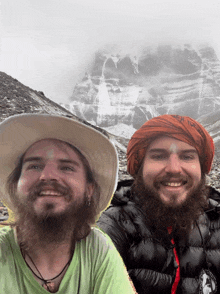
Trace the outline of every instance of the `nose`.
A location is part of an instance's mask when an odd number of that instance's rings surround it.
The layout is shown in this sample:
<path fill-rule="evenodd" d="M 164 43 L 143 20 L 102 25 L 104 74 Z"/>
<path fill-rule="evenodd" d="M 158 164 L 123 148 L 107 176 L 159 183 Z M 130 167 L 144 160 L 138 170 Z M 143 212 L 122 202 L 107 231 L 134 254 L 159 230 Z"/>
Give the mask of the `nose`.
<path fill-rule="evenodd" d="M 40 176 L 39 180 L 44 181 L 48 181 L 48 180 L 52 181 L 50 180 L 57 181 L 59 179 L 59 175 L 57 170 L 54 166 L 50 164 L 46 164 L 41 173 Z"/>
<path fill-rule="evenodd" d="M 169 173 L 176 174 L 181 172 L 181 166 L 180 159 L 179 159 L 177 154 L 171 154 L 168 160 L 167 161 L 165 169 L 166 172 Z"/>

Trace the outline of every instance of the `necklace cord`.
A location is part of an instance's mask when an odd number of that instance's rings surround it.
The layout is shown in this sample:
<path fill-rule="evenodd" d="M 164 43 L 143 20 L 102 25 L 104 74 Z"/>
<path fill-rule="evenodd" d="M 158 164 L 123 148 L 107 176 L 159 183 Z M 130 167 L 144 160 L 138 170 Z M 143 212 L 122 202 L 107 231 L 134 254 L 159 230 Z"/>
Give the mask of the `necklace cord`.
<path fill-rule="evenodd" d="M 26 260 L 26 263 L 27 265 L 33 274 L 39 279 L 45 283 L 42 285 L 46 285 L 46 287 L 48 283 L 54 280 L 60 276 L 64 271 L 70 263 L 72 258 L 72 256 L 69 260 L 59 274 L 54 277 L 50 279 L 44 279 L 42 275 L 36 265 L 32 259 L 29 255 L 29 254 L 26 253 L 26 254 L 29 258 L 37 271 L 38 272 L 40 276 L 39 276 L 35 273 L 27 262 Z"/>

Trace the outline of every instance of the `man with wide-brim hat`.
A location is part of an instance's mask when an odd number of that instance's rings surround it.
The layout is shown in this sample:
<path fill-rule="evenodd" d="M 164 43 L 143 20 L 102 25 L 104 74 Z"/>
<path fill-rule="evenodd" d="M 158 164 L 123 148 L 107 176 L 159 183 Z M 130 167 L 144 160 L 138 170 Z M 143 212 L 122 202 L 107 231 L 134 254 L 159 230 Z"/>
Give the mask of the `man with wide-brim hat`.
<path fill-rule="evenodd" d="M 102 211 L 106 209 L 109 204 L 117 182 L 117 156 L 115 148 L 109 139 L 94 129 L 75 120 L 66 117 L 37 114 L 24 114 L 10 117 L 0 124 L 0 198 L 13 212 L 15 216 L 14 224 L 0 230 L 0 266 L 1 270 L 0 285 L 0 293 L 51 293 L 134 293 L 122 260 L 111 241 L 107 236 L 94 226 Z"/>

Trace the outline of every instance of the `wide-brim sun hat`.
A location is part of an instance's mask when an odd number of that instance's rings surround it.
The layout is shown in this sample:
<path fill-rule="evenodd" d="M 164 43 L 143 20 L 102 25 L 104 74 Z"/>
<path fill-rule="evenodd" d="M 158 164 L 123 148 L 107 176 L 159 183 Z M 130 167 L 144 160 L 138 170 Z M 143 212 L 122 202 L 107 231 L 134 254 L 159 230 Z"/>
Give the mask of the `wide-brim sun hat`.
<path fill-rule="evenodd" d="M 55 115 L 39 114 L 21 114 L 12 116 L 4 120 L 0 125 L 0 200 L 14 212 L 15 208 L 6 189 L 6 185 L 8 177 L 16 166 L 21 155 L 34 143 L 43 139 L 55 139 L 67 142 L 76 147 L 85 156 L 88 161 L 95 178 L 100 188 L 100 198 L 97 211 L 97 218 L 101 212 L 107 208 L 110 202 L 117 185 L 118 165 L 118 159 L 115 147 L 111 141 L 100 132 L 91 127 L 70 118 Z"/>

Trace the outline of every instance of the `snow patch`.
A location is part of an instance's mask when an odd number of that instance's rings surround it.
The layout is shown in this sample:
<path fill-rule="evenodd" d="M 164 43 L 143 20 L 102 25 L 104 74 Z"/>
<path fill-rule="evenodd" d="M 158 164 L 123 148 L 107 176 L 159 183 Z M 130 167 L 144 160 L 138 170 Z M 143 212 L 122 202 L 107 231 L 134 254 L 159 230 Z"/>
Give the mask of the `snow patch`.
<path fill-rule="evenodd" d="M 121 123 L 116 125 L 108 127 L 103 127 L 103 129 L 104 129 L 110 133 L 116 136 L 125 137 L 123 138 L 130 139 L 132 135 L 133 135 L 136 130 L 133 126 Z"/>

